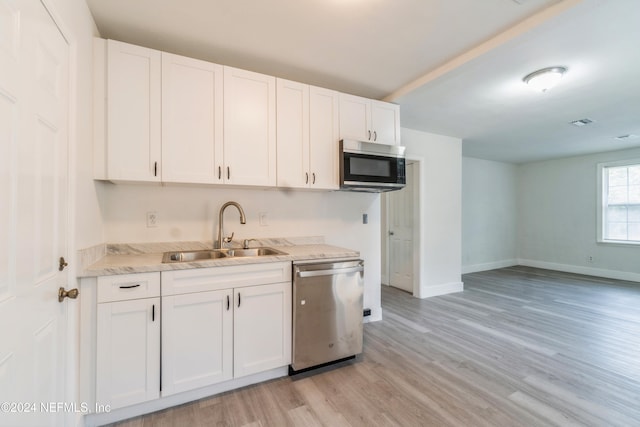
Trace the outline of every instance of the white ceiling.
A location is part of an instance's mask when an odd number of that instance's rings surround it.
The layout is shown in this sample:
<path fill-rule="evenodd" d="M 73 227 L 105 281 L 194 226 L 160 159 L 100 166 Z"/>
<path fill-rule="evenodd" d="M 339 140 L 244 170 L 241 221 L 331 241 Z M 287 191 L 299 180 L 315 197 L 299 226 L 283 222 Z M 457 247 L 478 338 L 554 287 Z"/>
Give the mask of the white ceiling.
<path fill-rule="evenodd" d="M 504 161 L 517 162 L 640 146 L 640 138 L 623 143 L 611 137 L 627 133 L 640 134 L 640 27 L 640 1 L 632 0 L 218 0 L 87 0 L 102 37 L 118 40 L 374 98 L 385 98 L 401 105 L 402 126 L 463 138 L 463 152 L 467 155 Z M 570 69 L 560 86 L 544 94 L 532 92 L 520 82 L 528 72 L 551 65 L 565 65 Z M 566 122 L 585 117 L 595 120 L 594 124 L 584 128 L 570 127 Z M 607 66 L 619 66 L 611 79 Z"/>

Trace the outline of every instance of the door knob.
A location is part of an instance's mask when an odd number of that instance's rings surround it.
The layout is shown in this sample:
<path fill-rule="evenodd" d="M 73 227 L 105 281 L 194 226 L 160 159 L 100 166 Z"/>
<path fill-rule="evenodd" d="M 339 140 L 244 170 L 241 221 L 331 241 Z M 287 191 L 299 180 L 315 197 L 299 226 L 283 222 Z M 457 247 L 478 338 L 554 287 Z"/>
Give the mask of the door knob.
<path fill-rule="evenodd" d="M 79 292 L 77 288 L 67 291 L 62 287 L 60 287 L 58 293 L 58 300 L 59 302 L 63 302 L 64 298 L 67 297 L 71 299 L 76 299 L 78 296 Z"/>
<path fill-rule="evenodd" d="M 59 271 L 63 271 L 66 266 L 67 268 L 68 264 L 67 262 L 66 262 L 64 257 L 60 257 L 59 260 Z"/>

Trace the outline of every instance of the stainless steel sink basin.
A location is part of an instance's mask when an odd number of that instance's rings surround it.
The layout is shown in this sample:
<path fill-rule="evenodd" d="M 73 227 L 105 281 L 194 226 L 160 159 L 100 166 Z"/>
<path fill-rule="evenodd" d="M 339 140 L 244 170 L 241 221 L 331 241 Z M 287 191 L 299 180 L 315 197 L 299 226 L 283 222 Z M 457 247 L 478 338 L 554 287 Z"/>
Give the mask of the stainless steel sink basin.
<path fill-rule="evenodd" d="M 164 263 L 189 262 L 204 260 L 223 258 L 227 257 L 227 253 L 222 251 L 216 250 L 199 250 L 197 251 L 188 251 L 166 252 L 164 253 L 162 261 Z"/>
<path fill-rule="evenodd" d="M 237 249 L 228 249 L 227 252 L 228 256 L 235 257 L 248 257 L 257 256 L 280 255 L 284 255 L 285 253 L 275 249 L 267 247 L 261 247 L 259 248 Z"/>
<path fill-rule="evenodd" d="M 286 255 L 285 253 L 275 249 L 267 247 L 259 247 L 261 248 L 238 249 L 220 249 L 208 250 L 186 251 L 164 252 L 162 262 L 165 263 L 169 263 L 190 262 L 222 258 L 241 257 L 256 257 L 274 255 Z"/>

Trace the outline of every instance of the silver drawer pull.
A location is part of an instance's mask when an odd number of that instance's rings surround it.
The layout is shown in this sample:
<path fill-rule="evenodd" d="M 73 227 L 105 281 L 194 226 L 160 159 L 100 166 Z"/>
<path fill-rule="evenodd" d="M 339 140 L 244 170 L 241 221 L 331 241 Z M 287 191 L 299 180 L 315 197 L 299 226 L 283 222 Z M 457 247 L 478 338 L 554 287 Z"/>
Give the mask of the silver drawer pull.
<path fill-rule="evenodd" d="M 365 268 L 362 266 L 358 266 L 356 267 L 345 268 L 337 269 L 319 270 L 305 271 L 298 271 L 297 274 L 298 277 L 309 277 L 331 275 L 343 274 L 357 272 L 362 272 Z"/>
<path fill-rule="evenodd" d="M 129 289 L 136 288 L 142 286 L 139 284 L 136 284 L 132 285 L 122 285 L 118 287 L 121 289 Z"/>

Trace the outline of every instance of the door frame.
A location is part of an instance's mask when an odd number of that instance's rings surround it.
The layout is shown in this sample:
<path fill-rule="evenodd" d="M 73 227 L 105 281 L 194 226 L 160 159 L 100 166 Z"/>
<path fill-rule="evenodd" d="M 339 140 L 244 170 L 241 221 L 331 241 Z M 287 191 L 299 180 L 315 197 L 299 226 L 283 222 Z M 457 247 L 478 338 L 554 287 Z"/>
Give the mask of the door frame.
<path fill-rule="evenodd" d="M 424 210 L 424 201 L 422 195 L 424 159 L 421 157 L 408 155 L 406 158 L 407 164 L 413 164 L 413 172 L 412 176 L 406 178 L 411 179 L 413 184 L 413 230 L 414 234 L 413 245 L 413 290 L 412 295 L 419 298 L 420 293 L 421 273 L 421 266 L 420 261 L 422 258 L 423 249 L 422 227 L 422 217 Z M 390 262 L 389 249 L 390 245 L 389 226 L 389 198 L 386 192 L 382 194 L 381 201 L 381 208 L 382 216 L 381 220 L 382 266 L 382 284 L 390 287 Z"/>
<path fill-rule="evenodd" d="M 66 42 L 68 47 L 69 74 L 68 89 L 67 134 L 67 223 L 66 232 L 68 264 L 69 264 L 67 289 L 78 287 L 79 281 L 77 277 L 78 272 L 74 224 L 76 215 L 75 209 L 76 203 L 76 176 L 73 172 L 76 168 L 77 124 L 77 110 L 78 106 L 77 95 L 78 91 L 77 84 L 78 80 L 77 73 L 79 68 L 77 37 L 61 16 L 59 2 L 55 0 L 39 0 Z M 64 383 L 64 402 L 80 405 L 78 384 L 80 376 L 79 363 L 79 300 L 68 300 L 66 312 L 66 348 L 62 379 Z M 66 411 L 64 418 L 65 425 L 80 425 L 83 414 L 72 411 Z"/>

